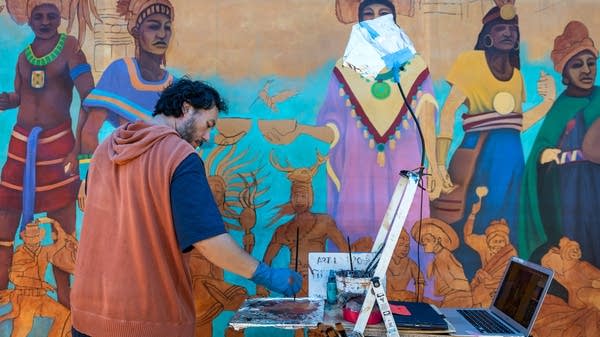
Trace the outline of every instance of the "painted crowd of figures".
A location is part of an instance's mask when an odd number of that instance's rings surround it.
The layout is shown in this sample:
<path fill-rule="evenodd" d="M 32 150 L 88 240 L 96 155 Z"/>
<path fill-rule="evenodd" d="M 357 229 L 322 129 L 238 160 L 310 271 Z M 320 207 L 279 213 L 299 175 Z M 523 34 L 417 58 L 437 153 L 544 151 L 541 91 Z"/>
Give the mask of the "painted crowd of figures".
<path fill-rule="evenodd" d="M 338 61 L 332 71 L 322 105 L 313 125 L 303 124 L 294 119 L 258 120 L 259 133 L 275 147 L 265 156 L 240 144 L 254 123 L 248 118 L 222 118 L 211 150 L 201 150 L 211 190 L 229 230 L 241 232 L 244 250 L 258 256 L 257 240 L 268 241 L 263 259 L 269 265 L 287 248 L 290 268 L 297 266 L 305 280 L 298 297 L 308 295 L 308 252 L 347 249 L 346 236 L 352 241 L 352 251 L 369 251 L 397 182 L 399 169 L 418 169 L 422 150 L 426 152 L 426 164 L 422 195 L 415 197 L 387 274 L 387 293 L 389 299 L 430 302 L 442 307 L 489 306 L 509 258 L 519 255 L 555 270 L 555 284 L 543 307 L 533 332 L 539 337 L 587 337 L 600 335 L 600 247 L 594 243 L 600 236 L 600 221 L 596 208 L 600 195 L 600 93 L 595 85 L 598 51 L 584 23 L 571 21 L 554 41 L 551 59 L 566 88 L 558 97 L 553 77 L 541 72 L 536 88 L 543 101 L 524 112 L 525 89 L 520 67 L 520 31 L 514 1 L 498 0 L 485 16 L 473 50 L 461 52 L 445 78 L 451 89 L 440 107 L 425 59 L 417 54 L 399 69 L 386 69 L 373 79 L 365 79 Z M 117 9 L 135 42 L 135 56 L 114 60 L 95 83 L 82 46 L 86 29 L 99 15 L 92 0 L 6 0 L 6 9 L 17 24 L 28 23 L 36 37 L 18 57 L 13 92 L 0 93 L 0 111 L 19 108 L 0 182 L 0 308 L 6 308 L 0 322 L 12 321 L 11 337 L 26 336 L 33 328 L 35 316 L 53 319 L 47 336 L 70 336 L 69 289 L 77 251 L 76 206 L 85 211 L 85 181 L 79 173 L 108 129 L 133 120 L 150 118 L 159 92 L 175 78 L 165 67 L 175 9 L 169 0 L 118 0 Z M 255 291 L 226 281 L 224 272 L 210 264 L 198 251 L 190 252 L 190 267 L 196 299 L 197 336 L 213 336 L 213 321 L 224 311 L 233 311 Z M 337 1 L 338 14 L 352 12 L 360 22 L 398 13 L 393 0 Z M 327 154 L 311 149 L 313 165 L 295 167 L 287 160 L 295 155 L 285 148 L 302 135 L 327 144 Z M 277 114 L 280 103 L 299 94 L 294 89 L 270 94 L 272 79 L 266 80 L 255 99 Z M 314 212 L 314 178 L 319 170 L 326 170 L 326 212 Z M 524 155 L 521 134 L 538 122 L 542 123 L 527 159 Z M 272 207 L 272 192 L 288 196 L 274 215 L 259 219 L 257 210 Z M 72 133 L 70 109 L 75 88 L 83 102 Z M 57 33 L 62 19 L 78 23 L 79 37 Z M 462 106 L 462 140 L 454 135 L 455 118 Z M 272 185 L 271 174 L 291 185 L 288 191 Z M 51 265 L 55 284 L 46 281 L 46 269 Z M 51 224 L 51 240 L 47 240 L 43 224 Z M 226 330 L 227 337 L 244 335 L 243 331 Z M 269 296 L 267 290 L 258 288 L 257 296 Z M 267 239 L 254 234 L 275 231 Z M 419 125 L 425 142 L 420 142 Z"/>

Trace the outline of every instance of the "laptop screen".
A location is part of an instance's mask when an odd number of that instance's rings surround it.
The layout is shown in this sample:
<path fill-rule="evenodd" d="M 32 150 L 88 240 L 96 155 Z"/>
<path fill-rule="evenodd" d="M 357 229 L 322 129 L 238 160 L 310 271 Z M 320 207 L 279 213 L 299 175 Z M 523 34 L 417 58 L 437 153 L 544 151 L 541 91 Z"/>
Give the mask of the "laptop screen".
<path fill-rule="evenodd" d="M 524 330 L 530 331 L 531 326 L 540 307 L 552 277 L 552 271 L 514 257 L 510 262 L 492 305 L 494 309 L 498 310 L 522 326 Z"/>

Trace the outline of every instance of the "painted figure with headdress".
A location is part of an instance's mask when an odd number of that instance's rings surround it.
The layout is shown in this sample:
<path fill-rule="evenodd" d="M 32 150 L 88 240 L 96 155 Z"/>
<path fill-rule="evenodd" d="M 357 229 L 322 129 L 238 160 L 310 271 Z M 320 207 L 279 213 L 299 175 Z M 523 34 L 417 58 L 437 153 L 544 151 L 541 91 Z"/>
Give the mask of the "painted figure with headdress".
<path fill-rule="evenodd" d="M 164 67 L 166 63 L 165 58 L 172 34 L 172 23 L 174 19 L 174 9 L 169 0 L 118 0 L 117 5 L 117 12 L 126 19 L 128 31 L 135 40 L 135 57 L 129 57 L 115 60 L 104 71 L 95 88 L 84 101 L 83 105 L 89 112 L 89 117 L 82 131 L 82 152 L 92 154 L 98 143 L 98 134 L 105 121 L 111 122 L 108 131 L 127 121 L 146 119 L 151 117 L 160 92 L 173 81 L 173 77 Z"/>
<path fill-rule="evenodd" d="M 427 64 L 419 54 L 411 54 L 412 58 L 402 68 L 385 67 L 372 79 L 363 78 L 357 71 L 344 65 L 343 58 L 336 63 L 329 81 L 323 104 L 320 108 L 316 126 L 303 125 L 296 127 L 281 125 L 270 130 L 262 130 L 266 138 L 275 143 L 288 143 L 301 134 L 307 134 L 330 144 L 327 166 L 327 199 L 328 213 L 333 216 L 339 229 L 354 241 L 363 238 L 373 238 L 377 232 L 393 193 L 400 169 L 412 170 L 419 167 L 422 151 L 416 124 L 408 110 L 408 106 L 412 107 L 422 127 L 430 176 L 426 179 L 430 198 L 435 198 L 444 187 L 445 167 L 437 166 L 435 155 L 435 114 L 438 106 L 433 93 L 433 85 Z M 353 0 L 338 0 L 338 8 L 354 8 L 353 22 L 359 21 L 358 27 L 380 20 L 386 20 L 398 28 L 406 49 L 414 50 L 411 41 L 395 22 L 397 13 L 394 2 L 386 0 L 365 0 L 360 2 Z M 418 196 L 408 214 L 407 223 L 413 224 L 420 216 L 420 205 Z M 396 82 L 398 77 L 408 101 L 404 102 Z M 428 202 L 422 206 L 425 217 L 429 214 Z"/>
<path fill-rule="evenodd" d="M 487 308 L 491 303 L 503 276 L 507 265 L 512 256 L 517 256 L 517 252 L 510 240 L 510 229 L 505 219 L 498 219 L 491 222 L 487 227 L 484 234 L 479 234 L 473 233 L 473 225 L 481 208 L 482 202 L 482 198 L 487 195 L 488 190 L 484 185 L 476 189 L 480 201 L 473 204 L 471 211 L 463 229 L 464 239 L 465 244 L 470 247 L 478 253 L 480 258 L 482 267 L 477 270 L 470 284 L 472 289 L 474 306 Z"/>
<path fill-rule="evenodd" d="M 467 112 L 462 115 L 463 137 L 460 145 L 451 158 L 448 170 L 454 189 L 432 202 L 431 215 L 453 225 L 461 236 L 472 205 L 477 202 L 476 187 L 487 186 L 488 192 L 486 199 L 473 225 L 473 233 L 483 233 L 487 225 L 494 220 L 504 218 L 510 227 L 510 241 L 517 243 L 520 184 L 524 167 L 524 160 L 521 133 L 543 117 L 552 103 L 555 94 L 554 80 L 542 72 L 538 85 L 538 93 L 544 98 L 541 103 L 524 113 L 522 105 L 525 100 L 525 92 L 519 57 L 520 35 L 514 0 L 495 0 L 496 4 L 482 19 L 483 26 L 475 45 L 475 50 L 463 52 L 458 56 L 447 75 L 446 79 L 451 88 L 441 113 L 440 131 L 438 139 L 438 162 L 444 165 L 452 140 L 456 113 L 463 104 L 467 107 Z M 469 278 L 482 266 L 478 254 L 468 247 L 462 245 L 455 253 L 465 266 L 465 271 Z"/>
<path fill-rule="evenodd" d="M 48 216 L 57 219 L 68 233 L 74 233 L 76 217 L 74 204 L 79 184 L 77 156 L 80 150 L 79 131 L 87 115 L 81 112 L 78 119 L 77 138 L 72 133 L 70 109 L 74 87 L 82 100 L 94 87 L 91 69 L 80 47 L 82 41 L 58 31 L 62 18 L 68 19 L 67 32 L 78 17 L 79 35 L 83 38 L 86 26 L 91 26 L 91 13 L 96 14 L 93 2 L 86 0 L 36 0 L 16 1 L 8 0 L 7 5 L 8 12 L 17 23 L 28 23 L 35 35 L 33 42 L 18 56 L 13 93 L 0 93 L 0 111 L 18 107 L 17 120 L 10 138 L 7 159 L 2 171 L 0 187 L 0 222 L 4 226 L 0 236 L 0 280 L 0 287 L 5 289 L 8 284 L 8 268 L 11 264 L 14 238 L 21 218 L 21 226 L 33 220 L 33 213 L 47 212 Z M 69 274 L 54 268 L 59 302 L 69 308 Z"/>
<path fill-rule="evenodd" d="M 438 219 L 432 218 L 428 218 L 415 222 L 411 230 L 411 235 L 423 248 L 425 253 L 430 253 L 434 254 L 434 259 L 427 265 L 427 277 L 433 279 L 434 287 L 433 295 L 441 297 L 440 303 L 435 303 L 441 307 L 468 307 L 472 306 L 472 295 L 470 285 L 464 273 L 463 265 L 458 261 L 453 253 L 459 246 L 460 243 L 456 232 L 450 225 Z"/>
<path fill-rule="evenodd" d="M 538 261 L 552 246 L 556 246 L 563 235 L 580 243 L 583 259 L 600 268 L 600 248 L 597 243 L 600 233 L 600 219 L 598 215 L 598 201 L 600 197 L 600 164 L 592 160 L 594 151 L 598 151 L 597 147 L 589 150 L 583 146 L 586 138 L 598 136 L 600 111 L 600 90 L 594 84 L 596 79 L 598 51 L 584 24 L 577 21 L 567 23 L 562 34 L 555 38 L 554 45 L 551 55 L 555 70 L 562 75 L 562 80 L 566 88 L 553 104 L 541 127 L 533 145 L 527 162 L 521 199 L 521 229 L 522 254 Z"/>

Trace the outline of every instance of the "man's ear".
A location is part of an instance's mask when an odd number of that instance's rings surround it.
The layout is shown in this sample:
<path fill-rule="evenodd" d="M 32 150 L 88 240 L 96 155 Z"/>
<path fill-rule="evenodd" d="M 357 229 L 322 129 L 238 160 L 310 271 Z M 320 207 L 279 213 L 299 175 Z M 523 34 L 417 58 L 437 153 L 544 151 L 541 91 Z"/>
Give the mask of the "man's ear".
<path fill-rule="evenodd" d="M 187 102 L 183 102 L 182 106 L 181 107 L 181 111 L 183 115 L 184 115 L 188 113 L 192 107 L 192 105 L 191 104 Z"/>
<path fill-rule="evenodd" d="M 132 29 L 131 34 L 134 39 L 139 39 L 140 35 L 139 30 L 139 26 L 138 28 L 137 26 Z"/>

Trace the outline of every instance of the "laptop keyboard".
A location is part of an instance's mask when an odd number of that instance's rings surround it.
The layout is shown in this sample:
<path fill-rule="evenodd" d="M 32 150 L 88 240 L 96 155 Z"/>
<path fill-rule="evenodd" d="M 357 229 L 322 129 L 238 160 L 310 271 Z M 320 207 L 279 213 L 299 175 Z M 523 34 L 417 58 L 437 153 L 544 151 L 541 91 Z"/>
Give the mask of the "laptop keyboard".
<path fill-rule="evenodd" d="M 513 333 L 513 331 L 500 322 L 491 314 L 487 311 L 483 310 L 456 310 L 468 321 L 482 333 Z"/>

